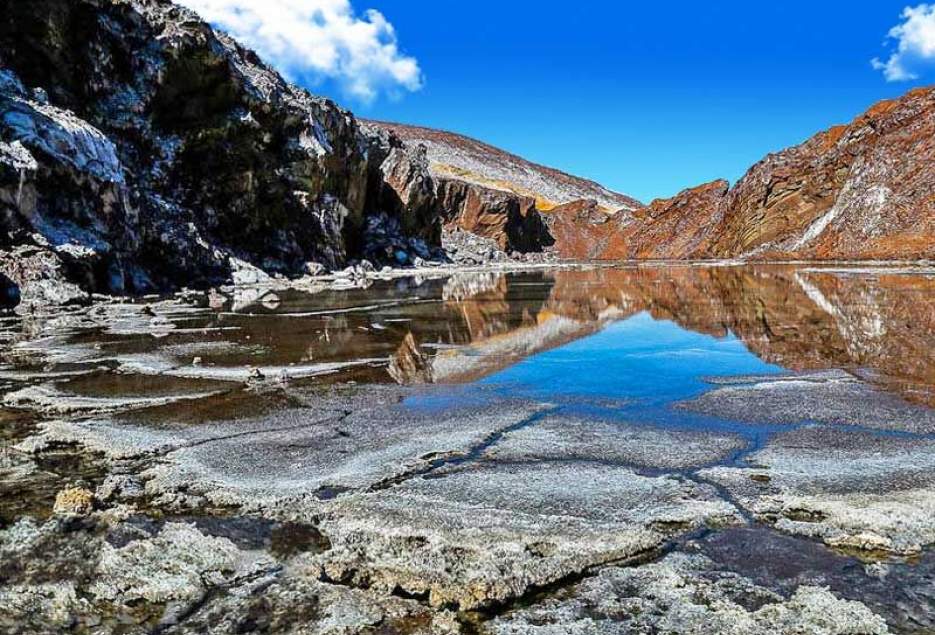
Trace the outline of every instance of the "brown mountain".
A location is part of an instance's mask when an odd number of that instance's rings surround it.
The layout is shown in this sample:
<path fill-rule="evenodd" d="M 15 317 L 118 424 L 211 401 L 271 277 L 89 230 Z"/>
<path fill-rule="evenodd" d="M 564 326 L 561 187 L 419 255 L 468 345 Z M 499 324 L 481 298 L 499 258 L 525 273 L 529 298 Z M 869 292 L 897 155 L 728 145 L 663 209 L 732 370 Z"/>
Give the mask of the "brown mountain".
<path fill-rule="evenodd" d="M 754 166 L 730 189 L 725 181 L 718 181 L 684 191 L 671 199 L 654 201 L 644 208 L 616 215 L 608 224 L 564 219 L 566 225 L 557 235 L 556 250 L 566 258 L 632 259 L 658 258 L 677 259 L 741 258 L 752 259 L 931 259 L 935 252 L 935 88 L 916 89 L 899 99 L 881 102 L 849 124 L 828 129 L 800 145 L 768 156 Z"/>
<path fill-rule="evenodd" d="M 935 256 L 935 88 L 917 89 L 896 100 L 881 102 L 848 125 L 834 127 L 793 148 L 768 157 L 753 167 L 725 198 L 718 212 L 720 221 L 709 252 L 715 256 L 769 255 L 778 254 L 802 258 L 923 258 Z"/>

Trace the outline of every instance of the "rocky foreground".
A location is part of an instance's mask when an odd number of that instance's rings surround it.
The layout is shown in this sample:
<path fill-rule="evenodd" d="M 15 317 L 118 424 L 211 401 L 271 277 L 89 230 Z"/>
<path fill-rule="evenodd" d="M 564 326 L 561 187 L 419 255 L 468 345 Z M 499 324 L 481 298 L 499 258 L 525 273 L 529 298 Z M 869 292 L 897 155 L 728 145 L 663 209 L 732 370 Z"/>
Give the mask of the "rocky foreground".
<path fill-rule="evenodd" d="M 232 287 L 145 304 L 116 301 L 5 320 L 2 326 L 0 493 L 0 632 L 425 634 L 686 633 L 839 634 L 926 633 L 935 627 L 935 412 L 932 408 L 933 363 L 927 354 L 932 280 L 928 271 L 684 267 L 607 270 L 545 269 L 512 277 L 482 272 L 449 277 L 427 268 L 420 279 L 335 279 L 305 286 Z M 795 372 L 705 378 L 704 392 L 666 405 L 662 415 L 613 397 L 536 397 L 491 385 L 443 385 L 478 378 L 621 321 L 647 314 L 720 338 L 733 331 L 761 356 Z M 692 356 L 695 345 L 671 353 Z"/>

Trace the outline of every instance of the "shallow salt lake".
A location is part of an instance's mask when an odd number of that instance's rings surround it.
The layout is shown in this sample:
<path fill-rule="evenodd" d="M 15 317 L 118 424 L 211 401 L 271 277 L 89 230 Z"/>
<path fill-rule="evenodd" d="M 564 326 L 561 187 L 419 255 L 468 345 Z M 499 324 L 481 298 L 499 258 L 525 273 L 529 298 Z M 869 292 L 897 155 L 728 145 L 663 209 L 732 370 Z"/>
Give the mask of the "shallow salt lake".
<path fill-rule="evenodd" d="M 935 363 L 928 347 L 935 323 L 935 274 L 926 271 L 796 268 L 787 266 L 709 267 L 671 267 L 550 270 L 521 273 L 468 273 L 439 278 L 379 280 L 357 289 L 243 289 L 210 296 L 194 295 L 184 302 L 140 314 L 139 304 L 102 307 L 94 315 L 44 324 L 42 337 L 16 337 L 17 323 L 6 326 L 17 340 L 7 353 L 12 364 L 0 376 L 13 381 L 27 377 L 31 362 L 44 362 L 44 372 L 75 372 L 103 365 L 123 376 L 69 382 L 79 391 L 113 395 L 171 392 L 172 378 L 180 385 L 249 379 L 250 368 L 265 376 L 340 381 L 499 385 L 505 390 L 538 398 L 637 399 L 648 407 L 691 397 L 711 388 L 708 377 L 844 369 L 915 402 L 935 402 Z M 130 390 L 128 376 L 162 376 L 164 384 Z M 417 366 L 392 364 L 412 356 L 419 359 Z"/>
<path fill-rule="evenodd" d="M 26 517 L 48 519 L 56 493 L 68 484 L 100 489 L 114 468 L 148 470 L 151 452 L 167 452 L 159 488 L 211 488 L 245 497 L 309 493 L 313 504 L 342 506 L 359 495 L 438 496 L 436 503 L 501 508 L 507 520 L 539 513 L 545 519 L 579 516 L 616 536 L 629 522 L 663 532 L 659 550 L 707 558 L 718 575 L 740 574 L 784 598 L 804 583 L 830 587 L 840 596 L 865 602 L 899 633 L 935 628 L 935 587 L 931 547 L 935 538 L 935 354 L 935 270 L 919 268 L 764 265 L 723 267 L 661 266 L 540 269 L 513 273 L 488 272 L 373 280 L 358 288 L 336 289 L 323 282 L 290 288 L 228 289 L 158 301 L 118 302 L 1 323 L 0 530 Z M 669 516 L 694 503 L 732 509 L 732 529 Z M 226 536 L 229 511 L 202 504 L 174 514 Z M 642 478 L 655 496 L 631 510 L 601 507 Z M 600 478 L 599 500 L 589 500 L 587 473 Z M 555 468 L 554 484 L 522 476 Z M 143 514 L 163 515 L 151 492 Z M 336 428 L 335 437 L 320 437 L 318 419 Z M 98 460 L 117 447 L 119 459 Z M 491 484 L 475 491 L 460 482 Z"/>

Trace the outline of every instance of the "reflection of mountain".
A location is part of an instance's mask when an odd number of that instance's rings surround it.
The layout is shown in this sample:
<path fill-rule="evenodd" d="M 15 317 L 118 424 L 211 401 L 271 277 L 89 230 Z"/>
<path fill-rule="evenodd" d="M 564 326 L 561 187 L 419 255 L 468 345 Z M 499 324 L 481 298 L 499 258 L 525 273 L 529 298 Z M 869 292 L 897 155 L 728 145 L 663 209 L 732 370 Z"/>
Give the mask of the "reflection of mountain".
<path fill-rule="evenodd" d="M 455 275 L 444 286 L 441 314 L 450 331 L 444 341 L 433 342 L 426 336 L 424 323 L 413 322 L 409 333 L 391 360 L 391 375 L 402 383 L 417 383 L 430 375 L 432 381 L 450 383 L 477 380 L 532 355 L 567 343 L 593 333 L 608 321 L 592 316 L 564 315 L 550 311 L 545 303 L 554 291 L 554 279 L 551 275 L 537 274 L 509 278 L 504 275 L 485 273 Z M 434 349 L 429 373 L 422 371 L 412 347 L 413 339 L 421 344 L 421 349 Z M 402 373 L 401 369 L 412 369 L 412 374 Z"/>
<path fill-rule="evenodd" d="M 917 401 L 935 402 L 935 356 L 931 356 L 931 337 L 935 330 L 935 278 L 903 275 L 854 275 L 821 270 L 771 266 L 703 268 L 681 267 L 560 271 L 535 277 L 499 278 L 474 285 L 475 294 L 465 293 L 469 281 L 452 281 L 462 292 L 448 295 L 444 310 L 450 329 L 461 328 L 463 346 L 439 351 L 431 361 L 435 381 L 463 381 L 492 373 L 525 357 L 590 334 L 609 322 L 647 310 L 654 318 L 670 320 L 687 329 L 716 336 L 733 333 L 763 360 L 796 370 L 838 367 L 864 372 L 874 381 Z M 416 340 L 427 343 L 418 333 L 418 324 L 412 324 Z"/>
<path fill-rule="evenodd" d="M 183 321 L 171 336 L 161 339 L 118 338 L 106 345 L 112 353 L 161 356 L 167 366 L 190 366 L 197 355 L 203 372 L 260 365 L 302 376 L 303 369 L 375 359 L 352 370 L 355 380 L 411 383 L 471 381 L 482 378 L 528 357 L 592 334 L 609 323 L 645 311 L 657 319 L 670 320 L 688 330 L 720 337 L 733 333 L 765 361 L 796 370 L 836 367 L 857 371 L 915 401 L 935 403 L 935 359 L 930 349 L 935 328 L 935 276 L 861 273 L 783 266 L 694 267 L 686 265 L 619 269 L 557 270 L 518 274 L 462 274 L 442 280 L 380 282 L 369 288 L 321 292 L 278 291 L 274 302 L 258 300 L 243 312 L 225 311 Z"/>
<path fill-rule="evenodd" d="M 569 297 L 576 298 L 583 289 L 592 298 L 599 297 L 609 302 L 616 296 L 620 298 L 620 309 L 630 314 L 644 309 L 658 319 L 670 319 L 686 329 L 720 336 L 732 332 L 763 360 L 796 370 L 836 367 L 874 371 L 875 380 L 901 392 L 909 399 L 935 402 L 931 389 L 935 382 L 935 359 L 930 352 L 935 325 L 935 278 L 897 275 L 850 275 L 818 270 L 799 270 L 789 267 L 753 267 L 707 268 L 684 267 L 596 272 L 587 289 L 577 282 L 568 284 L 557 281 L 550 306 L 569 306 Z"/>

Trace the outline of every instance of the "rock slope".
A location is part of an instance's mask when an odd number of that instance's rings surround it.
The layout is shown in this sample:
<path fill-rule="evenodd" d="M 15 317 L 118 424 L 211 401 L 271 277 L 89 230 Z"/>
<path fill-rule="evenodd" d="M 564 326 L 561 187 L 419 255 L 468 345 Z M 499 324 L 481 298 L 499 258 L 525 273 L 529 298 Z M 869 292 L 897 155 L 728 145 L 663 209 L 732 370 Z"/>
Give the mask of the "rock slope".
<path fill-rule="evenodd" d="M 935 256 L 935 122 L 935 88 L 913 90 L 900 99 L 880 102 L 847 126 L 838 126 L 819 134 L 801 145 L 768 157 L 756 165 L 730 192 L 723 206 L 723 215 L 711 251 L 715 255 L 767 255 L 778 252 L 806 258 L 919 258 Z"/>
<path fill-rule="evenodd" d="M 351 114 L 291 86 L 249 52 L 200 21 L 195 14 L 164 1 L 143 0 L 121 3 L 86 0 L 72 2 L 48 0 L 6 9 L 0 19 L 0 140 L 0 188 L 7 243 L 30 242 L 57 255 L 86 290 L 108 292 L 136 292 L 224 278 L 244 260 L 272 272 L 298 272 L 309 260 L 335 267 L 347 258 L 346 236 L 362 227 L 367 195 L 368 151 Z"/>
<path fill-rule="evenodd" d="M 291 85 L 236 42 L 210 28 L 193 13 L 164 0 L 133 0 L 128 2 L 47 0 L 4 5 L 0 22 L 0 264 L 4 302 L 13 303 L 22 298 L 39 303 L 81 301 L 91 293 L 134 294 L 282 275 L 293 276 L 326 268 L 339 268 L 360 257 L 406 265 L 418 258 L 441 258 L 441 224 L 428 167 L 418 148 L 410 150 L 391 134 L 371 135 L 362 130 L 351 113 Z M 520 238 L 524 210 L 496 206 L 477 214 L 517 232 L 516 244 L 504 239 L 503 248 L 538 247 L 538 242 Z"/>
<path fill-rule="evenodd" d="M 367 122 L 371 126 L 389 131 L 412 146 L 425 146 L 431 172 L 435 178 L 446 180 L 453 179 L 492 189 L 507 191 L 519 196 L 534 199 L 538 209 L 548 211 L 560 205 L 582 200 L 593 200 L 606 212 L 637 208 L 642 205 L 631 197 L 614 192 L 593 181 L 570 175 L 555 169 L 540 165 L 471 138 L 453 133 L 416 126 L 381 122 Z"/>
<path fill-rule="evenodd" d="M 360 126 L 351 113 L 291 85 L 249 51 L 200 20 L 196 14 L 164 0 L 131 0 L 127 2 L 46 0 L 6 6 L 0 18 L 0 275 L 0 299 L 7 305 L 22 301 L 31 305 L 87 301 L 90 293 L 137 294 L 229 282 L 254 282 L 272 275 L 294 276 L 344 267 L 364 258 L 378 264 L 408 265 L 423 260 L 445 260 L 444 236 L 454 236 L 453 247 L 464 246 L 463 231 L 490 242 L 496 255 L 541 252 L 554 242 L 537 207 L 537 200 L 593 197 L 614 208 L 632 206 L 630 199 L 607 191 L 596 184 L 533 165 L 489 148 L 483 157 L 494 170 L 512 170 L 516 188 L 495 187 L 490 182 L 439 173 L 433 149 L 409 137 L 400 127 Z"/>
<path fill-rule="evenodd" d="M 752 167 L 742 179 L 729 189 L 725 181 L 717 181 L 684 191 L 671 199 L 655 201 L 642 209 L 613 216 L 610 227 L 581 221 L 564 230 L 555 249 L 566 258 L 637 259 L 701 259 L 720 258 L 841 260 L 894 259 L 914 260 L 935 258 L 935 94 L 934 88 L 915 89 L 899 99 L 881 102 L 849 124 L 831 128 L 800 145 L 769 156 Z"/>

